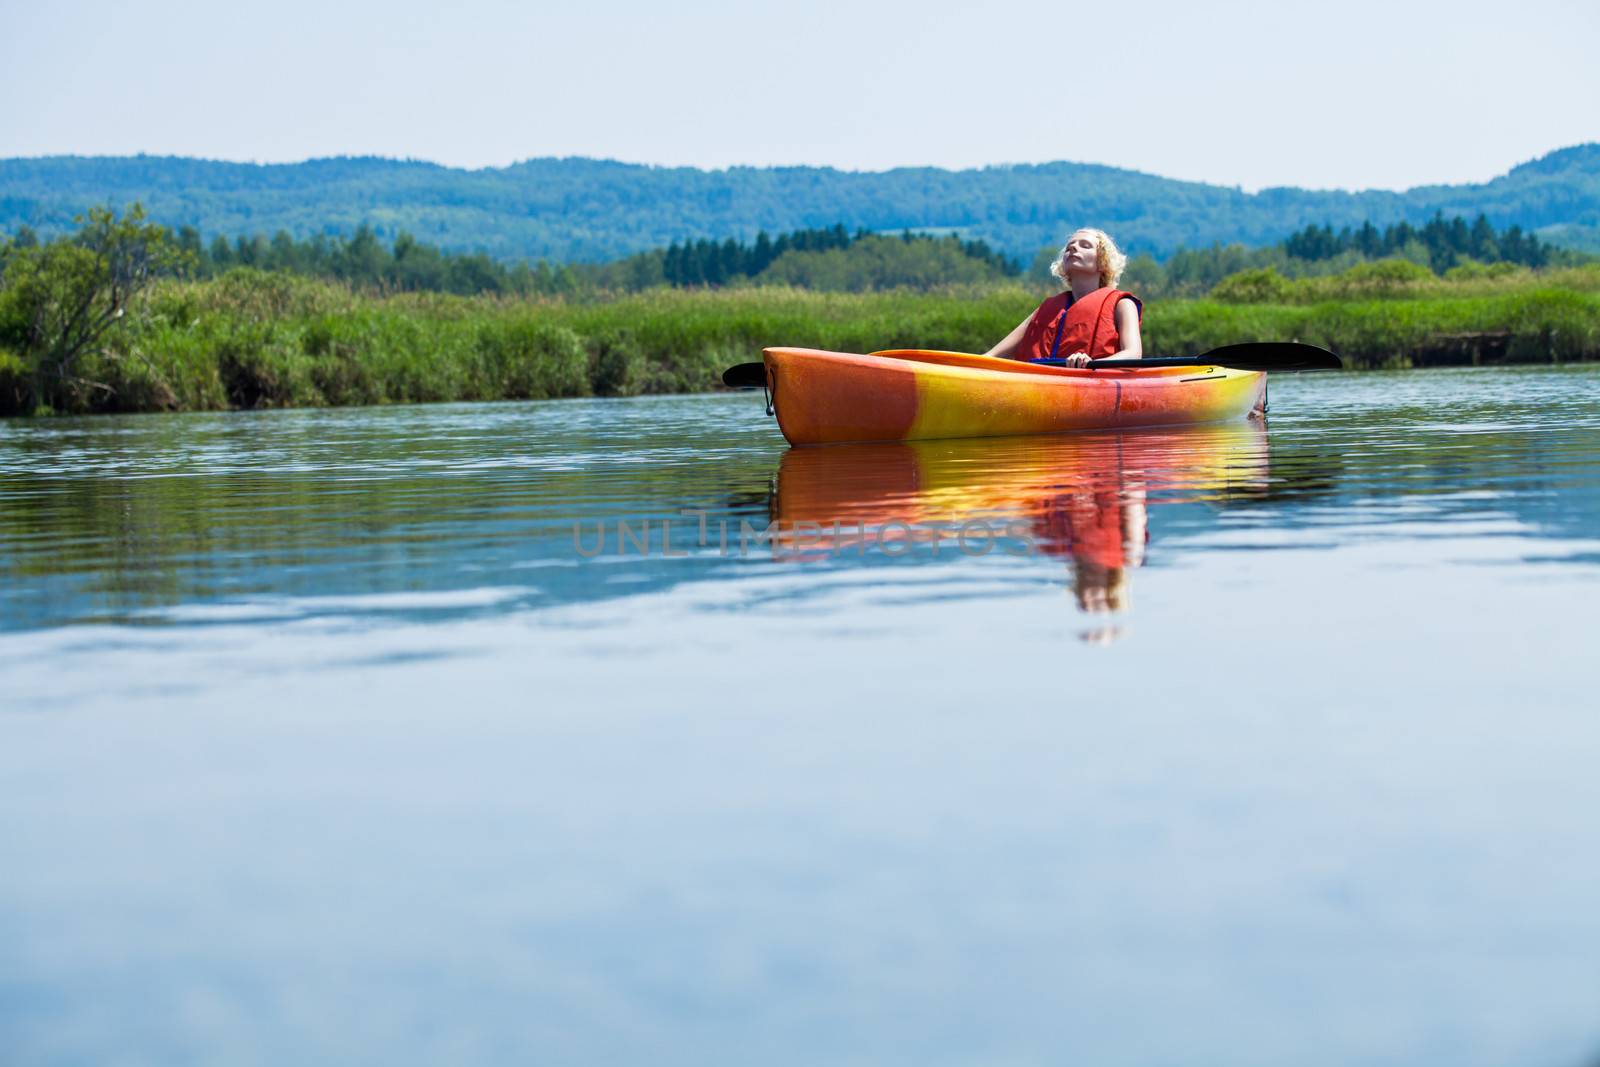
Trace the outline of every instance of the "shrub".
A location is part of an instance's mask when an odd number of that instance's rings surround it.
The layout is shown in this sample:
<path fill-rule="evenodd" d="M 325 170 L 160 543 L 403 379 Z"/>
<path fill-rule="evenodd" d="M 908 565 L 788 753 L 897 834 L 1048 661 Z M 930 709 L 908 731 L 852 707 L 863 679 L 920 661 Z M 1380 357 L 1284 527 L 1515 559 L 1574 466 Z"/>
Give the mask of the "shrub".
<path fill-rule="evenodd" d="M 1439 288 L 1439 282 L 1430 269 L 1415 262 L 1396 258 L 1359 264 L 1339 274 L 1322 278 L 1308 279 L 1304 283 L 1307 294 L 1314 299 L 1360 300 L 1365 299 L 1384 299 L 1423 295 Z"/>
<path fill-rule="evenodd" d="M 1466 257 L 1455 266 L 1446 271 L 1443 277 L 1449 282 L 1459 282 L 1503 279 L 1515 275 L 1526 275 L 1531 276 L 1532 272 L 1526 268 L 1507 261 L 1502 261 L 1486 264 Z"/>
<path fill-rule="evenodd" d="M 494 395 L 516 399 L 536 399 L 587 395 L 589 391 L 589 362 L 580 337 L 570 329 L 525 316 L 489 322 L 480 330 L 478 352 L 482 369 Z"/>
<path fill-rule="evenodd" d="M 636 338 L 629 331 L 619 331 L 601 336 L 595 340 L 590 379 L 593 392 L 600 396 L 632 396 L 644 391 L 647 383 L 648 361 Z"/>
<path fill-rule="evenodd" d="M 1283 277 L 1276 269 L 1270 267 L 1243 271 L 1227 276 L 1212 289 L 1211 298 L 1220 302 L 1237 304 L 1284 303 L 1289 301 L 1294 292 L 1294 283 Z"/>

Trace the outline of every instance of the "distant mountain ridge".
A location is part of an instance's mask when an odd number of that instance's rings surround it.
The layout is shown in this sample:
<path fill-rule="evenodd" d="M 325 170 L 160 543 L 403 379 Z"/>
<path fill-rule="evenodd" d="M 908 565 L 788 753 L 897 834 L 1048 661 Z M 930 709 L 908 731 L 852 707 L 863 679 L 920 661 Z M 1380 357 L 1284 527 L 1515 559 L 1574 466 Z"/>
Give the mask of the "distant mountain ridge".
<path fill-rule="evenodd" d="M 857 173 L 822 167 L 700 169 L 659 167 L 583 158 L 534 159 L 502 168 L 463 170 L 420 161 L 343 157 L 267 165 L 152 156 L 0 159 L 0 231 L 12 232 L 24 224 L 46 235 L 70 229 L 72 217 L 93 204 L 142 202 L 155 221 L 196 227 L 208 241 L 217 235 L 350 233 L 365 222 L 389 239 L 401 231 L 454 251 L 482 250 L 501 259 L 602 260 L 689 239 L 742 237 L 843 223 L 851 229 L 949 231 L 984 241 L 1021 260 L 1060 240 L 1069 225 L 1100 225 L 1132 251 L 1158 254 L 1217 243 L 1269 244 L 1308 224 L 1421 223 L 1434 214 L 1485 215 L 1498 227 L 1518 225 L 1556 243 L 1589 248 L 1600 238 L 1600 143 L 1559 149 L 1481 184 L 1423 186 L 1404 191 L 1325 191 L 1283 187 L 1251 192 L 1094 164 L 1060 162 L 952 171 L 926 167 Z"/>

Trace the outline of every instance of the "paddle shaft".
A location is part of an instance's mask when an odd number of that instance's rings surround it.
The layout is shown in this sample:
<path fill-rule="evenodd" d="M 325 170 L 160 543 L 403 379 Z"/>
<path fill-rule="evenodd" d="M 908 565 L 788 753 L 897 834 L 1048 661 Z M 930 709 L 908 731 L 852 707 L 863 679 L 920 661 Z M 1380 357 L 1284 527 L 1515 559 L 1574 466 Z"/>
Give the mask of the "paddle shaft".
<path fill-rule="evenodd" d="M 1343 363 L 1337 355 L 1315 346 L 1293 342 L 1246 342 L 1217 348 L 1195 357 L 1157 357 L 1135 358 L 1106 357 L 1092 360 L 1083 366 L 1089 369 L 1159 367 L 1210 365 L 1246 370 L 1275 371 L 1294 371 L 1342 369 Z M 1065 358 L 1034 361 L 1037 365 L 1066 366 Z"/>
<path fill-rule="evenodd" d="M 1319 362 L 1275 361 L 1228 358 L 1218 359 L 1203 355 L 1196 357 L 1161 357 L 1129 358 L 1107 357 L 1092 360 L 1080 367 L 1087 370 L 1209 366 L 1223 367 L 1231 369 L 1269 371 L 1302 371 L 1334 368 Z M 1065 359 L 1033 361 L 1031 365 L 1062 367 L 1068 366 Z"/>

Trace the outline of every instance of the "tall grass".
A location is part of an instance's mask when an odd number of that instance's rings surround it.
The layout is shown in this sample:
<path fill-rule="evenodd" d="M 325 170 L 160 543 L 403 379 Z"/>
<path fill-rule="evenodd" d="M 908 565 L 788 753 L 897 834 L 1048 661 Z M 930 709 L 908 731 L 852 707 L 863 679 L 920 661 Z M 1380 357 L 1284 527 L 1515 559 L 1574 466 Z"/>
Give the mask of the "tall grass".
<path fill-rule="evenodd" d="M 781 345 L 859 351 L 906 346 L 982 352 L 1017 324 L 1044 294 L 1018 285 L 954 288 L 938 292 L 824 293 L 778 287 L 704 291 L 661 290 L 586 302 L 420 294 L 384 296 L 359 293 L 341 285 L 293 276 L 239 271 L 205 282 L 163 282 L 149 291 L 111 344 L 88 361 L 82 375 L 98 385 L 81 393 L 78 411 L 140 411 L 512 399 L 691 391 L 716 388 L 725 365 L 758 358 L 762 346 Z M 1343 289 L 1285 291 L 1271 283 L 1256 292 L 1222 292 L 1223 299 L 1153 302 L 1144 317 L 1147 352 L 1188 355 L 1243 340 L 1300 340 L 1333 349 L 1354 366 L 1396 366 L 1435 362 L 1582 360 L 1600 358 L 1600 275 L 1569 271 L 1571 279 L 1543 276 L 1455 279 L 1314 279 Z M 18 411 L 20 360 L 0 351 L 0 412 Z"/>

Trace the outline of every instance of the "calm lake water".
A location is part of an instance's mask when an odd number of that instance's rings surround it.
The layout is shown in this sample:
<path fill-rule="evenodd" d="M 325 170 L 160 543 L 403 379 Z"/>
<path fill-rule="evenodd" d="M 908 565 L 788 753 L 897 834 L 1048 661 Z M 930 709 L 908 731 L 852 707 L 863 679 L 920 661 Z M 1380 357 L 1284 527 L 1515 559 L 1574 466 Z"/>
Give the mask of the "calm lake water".
<path fill-rule="evenodd" d="M 1274 379 L 1268 425 L 790 451 L 751 395 L 0 423 L 0 1063 L 38 1064 L 602 1064 L 1593 1065 L 1600 1054 L 1600 673 L 1600 367 L 1299 376 Z"/>

